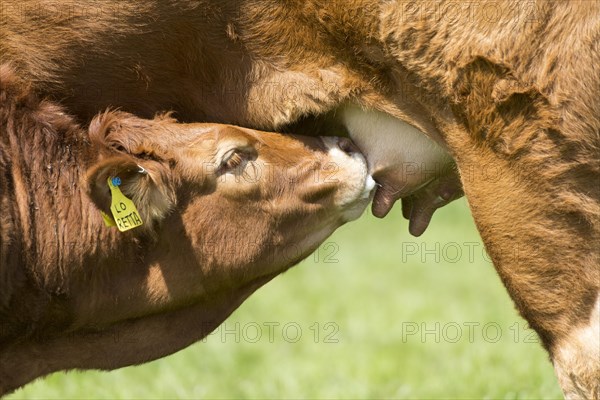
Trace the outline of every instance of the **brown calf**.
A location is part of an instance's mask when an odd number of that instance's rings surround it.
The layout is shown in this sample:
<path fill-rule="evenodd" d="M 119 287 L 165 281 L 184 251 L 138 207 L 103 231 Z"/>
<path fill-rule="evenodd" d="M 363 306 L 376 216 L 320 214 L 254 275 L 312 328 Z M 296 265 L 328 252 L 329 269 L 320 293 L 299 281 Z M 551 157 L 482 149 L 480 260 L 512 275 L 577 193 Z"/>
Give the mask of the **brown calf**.
<path fill-rule="evenodd" d="M 0 395 L 53 371 L 77 368 L 112 369 L 155 359 L 176 351 L 207 335 L 255 290 L 308 255 L 340 225 L 359 216 L 367 206 L 375 182 L 367 175 L 366 162 L 347 139 L 290 136 L 216 124 L 179 124 L 165 115 L 148 121 L 123 112 L 108 111 L 95 117 L 86 133 L 55 103 L 37 100 L 5 65 L 0 70 Z M 119 190 L 137 206 L 137 212 L 128 217 L 113 213 L 115 221 L 126 228 L 141 219 L 144 225 L 122 233 L 104 226 L 101 210 L 111 216 L 111 196 L 107 182 L 112 177 L 120 178 Z"/>

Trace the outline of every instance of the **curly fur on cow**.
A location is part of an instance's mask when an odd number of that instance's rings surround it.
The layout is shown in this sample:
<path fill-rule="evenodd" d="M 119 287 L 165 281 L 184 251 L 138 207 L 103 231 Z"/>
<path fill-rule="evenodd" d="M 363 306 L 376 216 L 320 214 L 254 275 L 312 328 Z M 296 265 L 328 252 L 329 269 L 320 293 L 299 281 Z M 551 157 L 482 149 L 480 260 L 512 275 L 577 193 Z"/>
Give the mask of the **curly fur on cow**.
<path fill-rule="evenodd" d="M 344 0 L 303 0 L 282 2 L 271 0 L 169 2 L 146 1 L 128 5 L 107 1 L 117 11 L 90 19 L 75 14 L 70 20 L 60 17 L 60 8 L 49 10 L 34 21 L 50 28 L 33 30 L 17 18 L 28 20 L 27 6 L 18 1 L 4 16 L 0 51 L 46 93 L 61 99 L 85 122 L 98 108 L 115 104 L 146 115 L 172 108 L 184 119 L 229 122 L 255 127 L 276 128 L 311 114 L 323 115 L 349 102 L 381 111 L 410 123 L 449 149 L 456 160 L 472 213 L 492 260 L 519 311 L 539 334 L 554 363 L 565 395 L 570 398 L 599 398 L 600 390 L 598 298 L 600 291 L 600 188 L 599 184 L 600 124 L 600 7 L 597 1 L 539 1 L 440 2 Z M 58 31 L 48 41 L 48 31 Z"/>

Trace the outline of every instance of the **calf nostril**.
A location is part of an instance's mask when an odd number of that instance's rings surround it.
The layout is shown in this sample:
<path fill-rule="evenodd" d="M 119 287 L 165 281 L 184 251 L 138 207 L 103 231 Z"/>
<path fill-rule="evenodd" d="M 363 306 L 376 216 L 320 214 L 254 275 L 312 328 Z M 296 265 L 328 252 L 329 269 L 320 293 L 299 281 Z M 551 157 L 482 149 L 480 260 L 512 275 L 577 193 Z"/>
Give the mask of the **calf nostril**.
<path fill-rule="evenodd" d="M 357 146 L 353 143 L 351 139 L 343 137 L 338 138 L 338 146 L 341 150 L 350 155 L 360 152 Z"/>

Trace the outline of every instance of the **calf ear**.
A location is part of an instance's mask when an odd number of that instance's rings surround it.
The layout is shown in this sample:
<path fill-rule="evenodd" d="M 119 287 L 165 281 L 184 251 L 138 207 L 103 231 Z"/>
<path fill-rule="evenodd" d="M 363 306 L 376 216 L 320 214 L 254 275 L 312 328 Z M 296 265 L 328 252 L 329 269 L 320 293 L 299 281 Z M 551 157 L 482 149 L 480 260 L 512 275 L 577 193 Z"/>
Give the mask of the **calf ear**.
<path fill-rule="evenodd" d="M 122 111 L 114 110 L 108 110 L 95 116 L 91 122 L 89 128 L 89 137 L 94 147 L 98 149 L 102 155 L 110 155 L 116 153 L 122 153 L 140 156 L 158 158 L 163 151 L 156 150 L 164 150 L 157 141 L 167 133 L 167 129 L 163 126 L 165 121 L 172 121 L 168 116 L 158 117 L 151 119 L 143 119 Z"/>
<path fill-rule="evenodd" d="M 107 182 L 109 178 L 117 177 L 121 179 L 120 191 L 134 203 L 146 228 L 152 228 L 156 222 L 160 222 L 169 212 L 175 204 L 175 195 L 171 173 L 167 160 L 163 160 L 157 153 L 159 145 L 153 142 L 153 138 L 160 138 L 165 133 L 161 126 L 161 118 L 151 120 L 138 118 L 133 115 L 121 111 L 109 110 L 93 118 L 89 128 L 89 136 L 93 146 L 98 151 L 100 160 L 87 171 L 87 192 L 98 208 L 110 216 L 111 192 Z M 160 135 L 154 135 L 156 129 Z"/>
<path fill-rule="evenodd" d="M 110 189 L 108 185 L 108 179 L 118 177 L 121 183 L 119 187 L 124 196 L 133 201 L 146 228 L 151 229 L 156 223 L 161 221 L 171 210 L 175 203 L 175 193 L 167 168 L 159 162 L 146 160 L 139 160 L 134 157 L 126 155 L 118 155 L 98 162 L 89 169 L 86 177 L 88 194 L 96 206 L 107 215 L 111 216 L 110 207 L 112 199 Z"/>

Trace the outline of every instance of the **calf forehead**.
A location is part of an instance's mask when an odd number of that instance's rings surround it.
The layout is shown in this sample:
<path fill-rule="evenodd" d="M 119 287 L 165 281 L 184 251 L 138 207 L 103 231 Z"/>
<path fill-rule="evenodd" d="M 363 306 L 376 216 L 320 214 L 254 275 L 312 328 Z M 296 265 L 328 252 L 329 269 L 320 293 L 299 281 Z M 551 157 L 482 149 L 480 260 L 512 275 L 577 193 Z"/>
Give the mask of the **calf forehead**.
<path fill-rule="evenodd" d="M 223 126 L 218 126 L 215 130 L 215 139 L 217 143 L 232 141 L 240 141 L 246 143 L 255 143 L 259 141 L 253 130 L 239 127 L 226 125 L 221 125 Z"/>
<path fill-rule="evenodd" d="M 251 146 L 258 150 L 261 157 L 266 161 L 285 164 L 295 163 L 304 159 L 315 156 L 314 152 L 321 149 L 322 143 L 320 138 L 261 131 L 238 127 L 227 126 L 219 131 L 216 147 L 232 146 L 237 144 L 240 147 L 247 146 Z"/>

